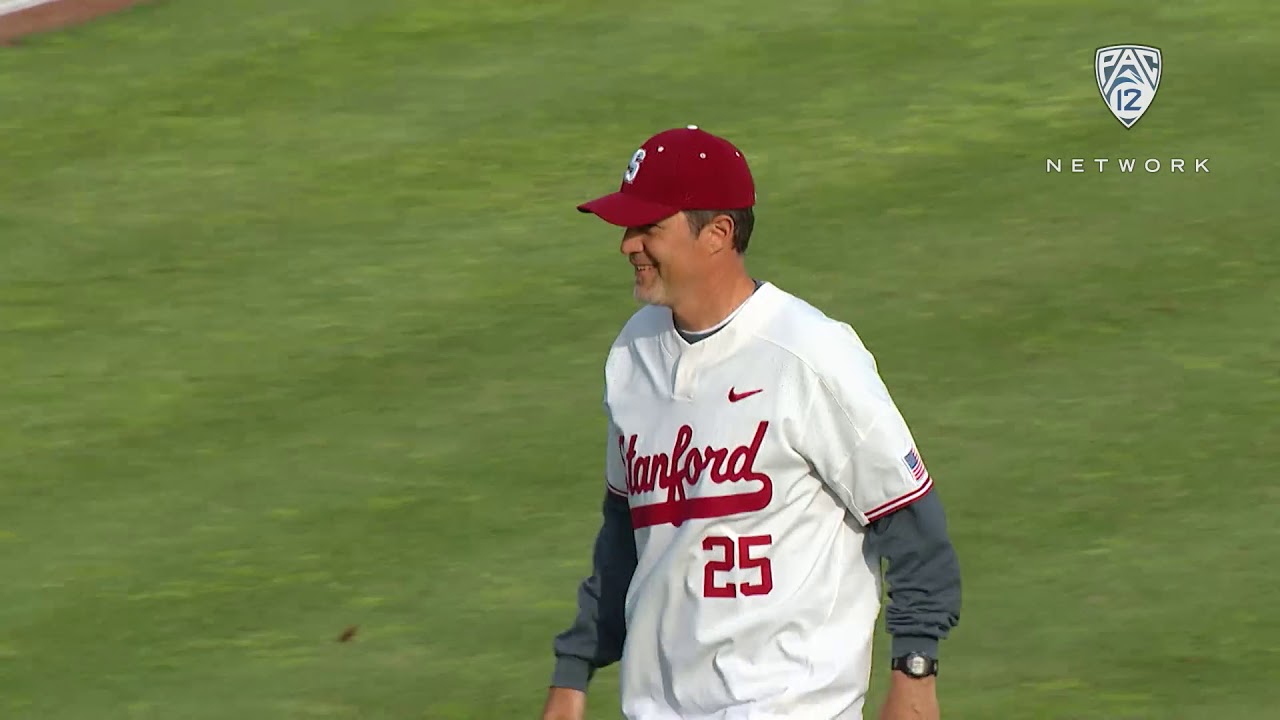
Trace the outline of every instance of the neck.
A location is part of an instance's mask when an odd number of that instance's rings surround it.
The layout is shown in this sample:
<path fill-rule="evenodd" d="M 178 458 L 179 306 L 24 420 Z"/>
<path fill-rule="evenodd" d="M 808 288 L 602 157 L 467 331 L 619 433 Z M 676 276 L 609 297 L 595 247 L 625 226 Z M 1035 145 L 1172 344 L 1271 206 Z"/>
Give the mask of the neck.
<path fill-rule="evenodd" d="M 689 332 L 699 332 L 712 328 L 725 319 L 755 292 L 755 282 L 745 270 L 720 278 L 710 278 L 684 301 L 672 308 L 674 320 L 679 329 Z"/>

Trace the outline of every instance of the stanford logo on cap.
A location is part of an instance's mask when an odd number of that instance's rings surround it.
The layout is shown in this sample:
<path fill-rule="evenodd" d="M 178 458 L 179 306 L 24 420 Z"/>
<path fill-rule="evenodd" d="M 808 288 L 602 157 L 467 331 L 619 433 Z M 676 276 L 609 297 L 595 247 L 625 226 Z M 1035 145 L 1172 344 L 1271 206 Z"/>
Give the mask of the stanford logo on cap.
<path fill-rule="evenodd" d="M 633 155 L 624 174 L 624 182 L 629 184 L 633 182 L 640 169 L 640 164 L 645 157 L 646 153 L 644 148 L 639 148 Z"/>

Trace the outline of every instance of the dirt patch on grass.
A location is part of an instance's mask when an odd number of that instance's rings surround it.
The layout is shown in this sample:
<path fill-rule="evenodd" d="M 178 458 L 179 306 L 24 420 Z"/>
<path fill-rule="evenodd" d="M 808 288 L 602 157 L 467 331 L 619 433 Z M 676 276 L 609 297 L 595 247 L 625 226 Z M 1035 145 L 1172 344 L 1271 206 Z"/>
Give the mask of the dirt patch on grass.
<path fill-rule="evenodd" d="M 8 45 L 25 36 L 50 31 L 77 24 L 151 0 L 7 0 L 0 0 L 0 43 Z"/>

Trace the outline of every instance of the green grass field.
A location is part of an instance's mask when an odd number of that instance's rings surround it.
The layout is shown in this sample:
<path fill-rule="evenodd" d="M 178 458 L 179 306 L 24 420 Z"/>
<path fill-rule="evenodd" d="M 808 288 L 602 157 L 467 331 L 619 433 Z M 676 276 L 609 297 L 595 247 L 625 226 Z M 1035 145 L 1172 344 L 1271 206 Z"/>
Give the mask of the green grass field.
<path fill-rule="evenodd" d="M 948 719 L 1224 719 L 1269 717 L 1280 704 L 1279 574 L 1280 460 L 1280 135 L 1280 7 L 1270 2 L 1007 0 L 978 9 L 944 0 L 630 3 L 428 0 L 171 0 L 0 51 L 0 718 L 45 719 L 537 718 L 551 668 L 550 639 L 569 622 L 598 520 L 603 452 L 600 386 L 605 349 L 634 306 L 616 232 L 573 206 L 615 186 L 633 149 L 654 131 L 693 123 L 738 142 L 753 163 L 761 193 L 751 270 L 855 325 L 874 352 L 940 486 L 966 575 L 962 624 L 944 645 L 940 696 Z M 1130 131 L 1109 115 L 1094 86 L 1093 48 L 1126 41 L 1162 47 L 1166 70 L 1153 109 Z M 1047 158 L 1210 158 L 1207 174 L 1045 173 Z M 592 686 L 590 717 L 617 718 L 615 670 Z M 353 643 L 334 640 L 351 623 L 361 628 Z"/>

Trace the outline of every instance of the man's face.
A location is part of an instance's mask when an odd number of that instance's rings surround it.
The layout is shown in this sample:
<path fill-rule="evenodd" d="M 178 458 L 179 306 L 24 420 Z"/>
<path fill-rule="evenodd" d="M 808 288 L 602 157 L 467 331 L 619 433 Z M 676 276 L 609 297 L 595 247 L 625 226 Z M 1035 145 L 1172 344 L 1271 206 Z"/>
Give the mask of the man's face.
<path fill-rule="evenodd" d="M 702 269 L 703 254 L 699 250 L 698 240 L 682 212 L 651 225 L 627 228 L 624 234 L 620 250 L 629 260 L 634 269 L 634 295 L 637 300 L 649 304 L 671 306 L 678 300 L 681 292 Z"/>

